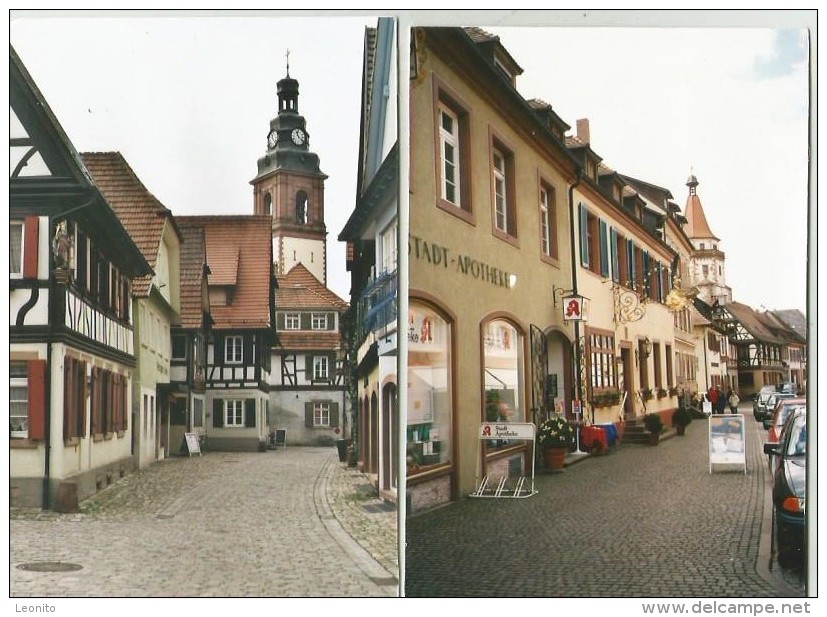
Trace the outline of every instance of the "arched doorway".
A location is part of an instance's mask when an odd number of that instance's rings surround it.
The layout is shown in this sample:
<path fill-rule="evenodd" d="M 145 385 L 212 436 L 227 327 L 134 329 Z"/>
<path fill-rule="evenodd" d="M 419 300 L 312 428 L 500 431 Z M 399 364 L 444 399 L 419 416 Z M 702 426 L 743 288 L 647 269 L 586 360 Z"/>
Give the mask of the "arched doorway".
<path fill-rule="evenodd" d="M 383 419 L 382 426 L 382 471 L 380 481 L 380 489 L 385 490 L 396 489 L 397 483 L 398 434 L 399 428 L 397 398 L 397 386 L 393 383 L 388 383 L 383 387 L 382 396 Z"/>
<path fill-rule="evenodd" d="M 572 394 L 574 389 L 573 376 L 572 348 L 570 342 L 563 332 L 553 330 L 548 332 L 546 336 L 547 346 L 547 365 L 545 390 L 546 402 L 545 406 L 549 413 L 553 412 L 571 414 L 571 408 Z"/>
<path fill-rule="evenodd" d="M 372 393 L 370 401 L 370 418 L 369 422 L 370 426 L 369 451 L 368 472 L 378 474 L 379 468 L 379 419 L 378 398 L 376 393 Z"/>

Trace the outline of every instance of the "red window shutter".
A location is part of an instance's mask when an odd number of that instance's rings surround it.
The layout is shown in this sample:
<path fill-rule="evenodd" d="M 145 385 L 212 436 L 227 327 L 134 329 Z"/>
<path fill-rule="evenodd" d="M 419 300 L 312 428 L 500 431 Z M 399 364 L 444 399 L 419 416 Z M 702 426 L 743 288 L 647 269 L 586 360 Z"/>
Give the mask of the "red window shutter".
<path fill-rule="evenodd" d="M 88 388 L 87 384 L 86 369 L 87 363 L 78 361 L 77 366 L 78 373 L 77 377 L 78 381 L 78 392 L 76 402 L 76 417 L 77 421 L 76 428 L 78 437 L 86 437 L 86 403 L 88 396 L 87 392 Z"/>
<path fill-rule="evenodd" d="M 43 440 L 45 437 L 45 418 L 46 402 L 45 398 L 46 390 L 45 386 L 46 382 L 46 364 L 45 360 L 33 360 L 28 362 L 28 390 L 29 402 L 28 406 L 29 422 L 29 439 L 38 440 Z"/>
<path fill-rule="evenodd" d="M 63 393 L 64 397 L 63 414 L 63 435 L 64 439 L 71 438 L 74 434 L 74 429 L 75 425 L 73 412 L 75 404 L 74 395 L 74 382 L 73 361 L 70 357 L 64 357 L 64 384 Z"/>
<path fill-rule="evenodd" d="M 37 279 L 38 257 L 39 220 L 37 216 L 30 216 L 25 218 L 24 223 L 24 236 L 23 245 L 24 249 L 23 262 L 23 277 L 26 279 Z"/>

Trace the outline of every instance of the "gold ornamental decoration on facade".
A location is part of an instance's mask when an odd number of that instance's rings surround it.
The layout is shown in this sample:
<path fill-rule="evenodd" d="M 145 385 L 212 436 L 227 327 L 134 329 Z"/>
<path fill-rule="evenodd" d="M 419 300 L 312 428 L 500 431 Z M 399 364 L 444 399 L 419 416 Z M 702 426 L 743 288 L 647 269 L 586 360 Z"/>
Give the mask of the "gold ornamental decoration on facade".
<path fill-rule="evenodd" d="M 612 289 L 614 305 L 614 315 L 616 324 L 624 324 L 634 322 L 640 320 L 646 313 L 646 306 L 648 299 L 645 294 L 627 288 L 615 282 L 612 282 Z"/>

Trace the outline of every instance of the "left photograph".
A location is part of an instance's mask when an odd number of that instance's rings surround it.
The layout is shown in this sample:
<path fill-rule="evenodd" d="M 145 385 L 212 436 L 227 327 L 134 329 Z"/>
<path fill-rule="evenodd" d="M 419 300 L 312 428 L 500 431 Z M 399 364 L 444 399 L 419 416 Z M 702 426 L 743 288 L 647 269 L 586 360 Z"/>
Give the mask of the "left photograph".
<path fill-rule="evenodd" d="M 393 19 L 374 16 L 239 16 L 64 14 L 10 12 L 9 344 L 10 596 L 30 598 L 399 597 L 398 438 L 397 372 L 398 228 L 397 26 Z"/>

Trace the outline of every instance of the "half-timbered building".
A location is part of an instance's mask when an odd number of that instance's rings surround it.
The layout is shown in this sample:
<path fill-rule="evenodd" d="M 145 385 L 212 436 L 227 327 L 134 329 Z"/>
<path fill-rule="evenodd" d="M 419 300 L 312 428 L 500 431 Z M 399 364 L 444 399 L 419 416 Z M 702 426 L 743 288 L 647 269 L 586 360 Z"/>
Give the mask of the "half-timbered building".
<path fill-rule="evenodd" d="M 277 345 L 272 349 L 271 402 L 273 428 L 285 430 L 285 437 L 292 444 L 312 445 L 331 444 L 345 433 L 346 394 L 343 382 L 344 349 L 340 332 L 342 316 L 348 304 L 323 285 L 302 263 L 297 263 L 283 276 L 278 277 L 276 301 L 276 319 Z"/>
<path fill-rule="evenodd" d="M 135 279 L 132 286 L 135 344 L 137 363 L 133 376 L 132 407 L 134 450 L 138 465 L 143 467 L 179 450 L 183 436 L 183 430 L 171 431 L 171 415 L 182 415 L 188 398 L 186 392 L 172 392 L 170 388 L 171 372 L 171 328 L 180 321 L 180 258 L 181 236 L 171 212 L 149 192 L 119 152 L 81 153 L 84 163 L 110 205 L 155 272 Z"/>
<path fill-rule="evenodd" d="M 206 245 L 208 294 L 212 326 L 207 344 L 205 414 L 206 450 L 256 450 L 265 446 L 269 431 L 270 350 L 274 342 L 275 281 L 273 268 L 270 217 L 253 215 L 240 216 L 184 216 L 177 219 L 181 226 L 202 226 Z"/>
<path fill-rule="evenodd" d="M 107 202 L 14 49 L 10 47 L 10 504 L 72 510 L 82 500 L 134 468 L 129 402 L 132 397 L 132 380 L 136 365 L 131 297 L 133 278 L 152 275 L 152 269 Z"/>

